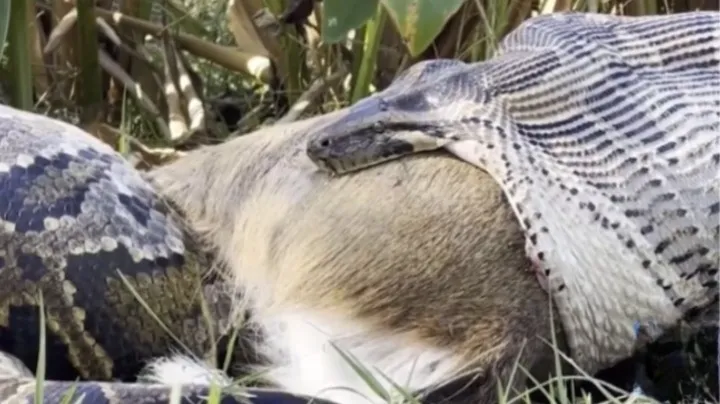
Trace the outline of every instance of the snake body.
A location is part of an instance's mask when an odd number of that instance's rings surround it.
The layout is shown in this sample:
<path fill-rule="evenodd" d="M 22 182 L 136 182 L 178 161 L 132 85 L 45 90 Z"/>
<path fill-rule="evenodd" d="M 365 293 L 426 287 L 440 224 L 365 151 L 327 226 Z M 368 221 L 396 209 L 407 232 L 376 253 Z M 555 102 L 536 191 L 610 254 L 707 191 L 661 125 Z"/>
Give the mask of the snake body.
<path fill-rule="evenodd" d="M 665 16 L 627 17 L 571 12 L 540 16 L 526 21 L 504 39 L 494 59 L 472 64 L 454 60 L 435 60 L 417 63 L 384 90 L 357 103 L 347 114 L 319 129 L 307 145 L 307 154 L 321 169 L 341 174 L 424 150 L 444 148 L 461 159 L 489 172 L 503 189 L 527 237 L 526 248 L 542 282 L 557 303 L 575 361 L 591 374 L 633 353 L 634 324 L 650 324 L 651 341 L 681 321 L 698 321 L 718 300 L 720 173 L 720 13 L 694 12 Z"/>
<path fill-rule="evenodd" d="M 174 387 L 163 384 L 86 381 L 80 382 L 50 380 L 43 383 L 43 404 L 57 404 L 69 402 L 84 404 L 170 404 Z M 310 397 L 295 395 L 276 389 L 259 388 L 233 392 L 227 391 L 227 386 L 222 386 L 219 392 L 214 392 L 208 384 L 185 384 L 180 386 L 178 394 L 182 404 L 208 404 L 208 399 L 214 393 L 218 398 L 217 404 L 305 404 L 311 401 Z M 35 404 L 35 380 L 31 373 L 18 359 L 0 352 L 0 399 L 3 404 Z M 322 400 L 312 399 L 315 404 L 335 404 Z M 12 373 L 6 370 L 12 368 Z"/>
<path fill-rule="evenodd" d="M 40 339 L 40 295 L 46 321 L 44 403 L 60 403 L 70 390 L 74 401 L 89 404 L 167 404 L 171 390 L 168 385 L 130 382 L 151 359 L 179 352 L 201 360 L 210 358 L 212 343 L 223 349 L 217 340 L 227 328 L 230 297 L 218 280 L 209 275 L 213 258 L 181 219 L 126 160 L 107 145 L 78 128 L 58 120 L 0 105 L 0 403 L 34 403 L 35 380 L 31 371 L 37 364 Z M 240 396 L 232 392 L 222 394 L 220 403 L 303 403 L 308 399 L 273 390 L 250 390 Z M 183 386 L 183 403 L 204 403 L 210 391 L 207 385 Z"/>
<path fill-rule="evenodd" d="M 217 404 L 305 404 L 309 402 L 320 404 L 335 404 L 326 401 L 287 393 L 281 390 L 264 388 L 247 389 L 243 391 L 228 391 L 227 385 L 221 385 L 219 392 L 212 390 L 208 383 L 186 384 L 179 386 L 179 393 L 174 393 L 172 386 L 154 383 L 136 383 L 85 381 L 81 382 L 50 380 L 43 382 L 43 404 L 57 404 L 69 402 L 83 404 L 170 404 L 173 394 L 178 394 L 181 398 L 180 404 L 208 404 L 208 398 L 215 394 L 218 399 Z M 3 404 L 35 404 L 35 379 L 29 370 L 16 357 L 0 352 L 0 399 Z"/>

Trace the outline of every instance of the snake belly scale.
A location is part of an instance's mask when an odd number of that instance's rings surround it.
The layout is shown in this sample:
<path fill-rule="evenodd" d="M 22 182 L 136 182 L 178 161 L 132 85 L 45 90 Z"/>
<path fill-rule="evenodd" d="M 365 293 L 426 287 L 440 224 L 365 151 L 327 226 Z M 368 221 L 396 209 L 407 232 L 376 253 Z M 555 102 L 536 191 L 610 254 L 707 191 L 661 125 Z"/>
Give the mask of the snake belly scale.
<path fill-rule="evenodd" d="M 489 172 L 499 182 L 527 236 L 527 251 L 541 280 L 558 306 L 575 361 L 589 373 L 611 365 L 633 353 L 635 323 L 652 324 L 652 340 L 681 321 L 700 319 L 718 300 L 720 181 L 720 12 L 692 12 L 665 16 L 629 17 L 567 12 L 540 16 L 525 22 L 503 40 L 495 58 L 470 65 L 457 60 L 430 60 L 414 64 L 386 89 L 357 103 L 345 115 L 319 129 L 307 146 L 308 157 L 321 169 L 339 175 L 420 151 L 444 148 L 457 157 Z"/>

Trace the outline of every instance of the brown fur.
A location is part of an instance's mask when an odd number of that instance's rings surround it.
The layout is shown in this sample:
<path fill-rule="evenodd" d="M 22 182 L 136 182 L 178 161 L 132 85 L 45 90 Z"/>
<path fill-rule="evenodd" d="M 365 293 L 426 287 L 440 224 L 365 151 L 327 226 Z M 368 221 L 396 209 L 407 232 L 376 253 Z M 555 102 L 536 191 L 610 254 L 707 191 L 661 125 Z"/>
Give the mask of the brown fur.
<path fill-rule="evenodd" d="M 552 356 L 552 350 L 537 336 L 551 340 L 548 298 L 531 273 L 524 249 L 524 237 L 498 185 L 487 174 L 442 152 L 421 154 L 334 179 L 316 170 L 302 151 L 309 129 L 330 117 L 326 115 L 295 123 L 263 129 L 219 146 L 206 147 L 149 174 L 150 179 L 183 210 L 190 222 L 218 247 L 240 284 L 264 290 L 249 294 L 266 299 L 252 302 L 260 315 L 292 305 L 353 319 L 381 333 L 401 335 L 429 346 L 451 349 L 482 369 L 481 374 L 501 378 L 505 384 L 521 347 L 524 353 L 521 364 L 529 369 Z M 495 383 L 484 382 L 473 402 L 494 403 Z"/>

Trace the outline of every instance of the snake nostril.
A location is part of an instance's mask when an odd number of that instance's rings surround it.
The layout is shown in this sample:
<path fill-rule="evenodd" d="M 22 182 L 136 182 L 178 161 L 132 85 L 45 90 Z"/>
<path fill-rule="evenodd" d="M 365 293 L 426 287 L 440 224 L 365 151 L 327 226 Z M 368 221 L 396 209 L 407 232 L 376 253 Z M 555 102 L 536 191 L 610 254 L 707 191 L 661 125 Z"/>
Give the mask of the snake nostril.
<path fill-rule="evenodd" d="M 319 143 L 321 147 L 326 147 L 330 146 L 330 141 L 328 139 L 324 139 L 319 142 Z"/>

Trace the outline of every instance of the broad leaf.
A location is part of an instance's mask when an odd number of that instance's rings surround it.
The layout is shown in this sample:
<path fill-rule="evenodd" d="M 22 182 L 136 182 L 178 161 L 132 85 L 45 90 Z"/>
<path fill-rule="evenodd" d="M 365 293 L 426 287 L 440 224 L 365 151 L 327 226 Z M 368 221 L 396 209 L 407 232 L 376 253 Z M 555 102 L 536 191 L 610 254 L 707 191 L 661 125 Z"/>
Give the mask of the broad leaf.
<path fill-rule="evenodd" d="M 378 0 L 323 0 L 322 40 L 327 43 L 335 43 L 344 40 L 350 30 L 358 28 L 364 25 L 376 12 L 378 5 Z M 355 38 L 358 40 L 363 40 L 363 38 Z"/>
<path fill-rule="evenodd" d="M 447 22 L 459 9 L 466 0 L 380 0 L 384 6 L 401 36 L 404 40 L 411 56 L 415 57 L 425 50 L 442 30 Z"/>

